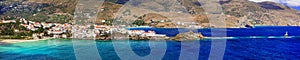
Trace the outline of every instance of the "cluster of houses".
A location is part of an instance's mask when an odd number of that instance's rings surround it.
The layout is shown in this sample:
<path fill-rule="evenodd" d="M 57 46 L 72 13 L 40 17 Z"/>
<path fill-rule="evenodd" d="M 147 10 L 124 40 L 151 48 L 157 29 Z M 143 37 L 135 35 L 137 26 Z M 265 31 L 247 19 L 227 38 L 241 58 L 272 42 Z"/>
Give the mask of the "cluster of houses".
<path fill-rule="evenodd" d="M 202 28 L 204 27 L 198 24 L 200 23 L 192 22 L 176 22 L 176 25 L 183 26 L 189 28 L 194 28 L 197 29 Z"/>
<path fill-rule="evenodd" d="M 146 37 L 150 37 L 156 39 L 160 38 L 163 39 L 167 37 L 166 35 L 161 34 L 157 34 L 157 33 L 153 31 L 149 31 L 147 32 L 143 30 L 127 30 L 126 28 L 122 28 L 118 26 L 119 27 L 113 26 L 97 25 L 88 25 L 84 26 L 78 25 L 74 25 L 74 30 L 72 30 L 72 33 L 76 33 L 77 34 L 73 34 L 72 38 L 81 38 L 85 39 L 88 38 L 86 39 L 101 37 L 105 36 L 106 38 L 108 37 L 112 37 L 110 36 L 106 36 L 109 35 L 113 35 L 115 33 L 119 33 L 124 34 L 125 37 L 128 36 L 133 36 Z M 113 38 L 110 39 L 118 39 L 125 38 L 123 37 L 115 37 Z M 126 34 L 128 35 L 125 36 L 125 34 Z M 128 38 L 130 38 L 130 37 L 126 37 Z M 92 28 L 94 29 L 91 29 Z"/>
<path fill-rule="evenodd" d="M 158 34 L 154 31 L 149 31 L 147 32 L 143 30 L 128 30 L 129 37 L 130 36 L 136 36 L 145 37 L 149 37 L 149 39 L 157 40 L 162 39 L 167 39 L 170 38 L 165 35 L 163 34 Z"/>
<path fill-rule="evenodd" d="M 35 31 L 39 29 L 39 28 L 46 29 L 47 29 L 46 32 L 47 35 L 50 35 L 55 38 L 67 38 L 69 37 L 65 34 L 69 31 L 71 31 L 72 25 L 68 23 L 60 24 L 62 23 L 52 23 L 42 22 L 38 22 L 28 21 L 24 19 L 20 19 L 21 24 L 19 25 L 23 26 L 32 31 Z"/>
<path fill-rule="evenodd" d="M 158 34 L 154 31 L 149 31 L 147 32 L 143 30 L 129 30 L 121 26 L 112 26 L 98 25 L 94 24 L 88 25 L 74 25 L 67 23 L 54 23 L 40 22 L 28 21 L 25 19 L 20 19 L 19 21 L 21 26 L 23 26 L 27 28 L 27 29 L 32 31 L 36 31 L 39 29 L 44 29 L 44 32 L 40 33 L 34 33 L 32 36 L 32 37 L 37 39 L 43 37 L 61 38 L 95 38 L 101 36 L 112 34 L 115 32 L 125 34 L 129 34 L 126 36 L 136 36 L 145 37 L 160 38 L 164 38 L 168 36 L 162 34 Z M 15 23 L 18 21 L 14 20 L 2 20 L 1 23 Z"/>
<path fill-rule="evenodd" d="M 107 35 L 105 34 L 110 34 L 111 32 L 111 30 L 109 26 L 99 25 L 88 25 L 82 26 L 84 25 L 73 25 L 73 28 L 72 33 L 74 33 L 72 37 L 73 38 L 96 38 L 98 36 Z"/>
<path fill-rule="evenodd" d="M 133 35 L 144 36 L 150 36 L 155 37 L 162 36 L 163 37 L 167 35 L 160 34 L 156 34 L 156 32 L 154 31 L 149 31 L 147 32 L 143 30 L 129 30 L 128 33 L 129 35 Z"/>

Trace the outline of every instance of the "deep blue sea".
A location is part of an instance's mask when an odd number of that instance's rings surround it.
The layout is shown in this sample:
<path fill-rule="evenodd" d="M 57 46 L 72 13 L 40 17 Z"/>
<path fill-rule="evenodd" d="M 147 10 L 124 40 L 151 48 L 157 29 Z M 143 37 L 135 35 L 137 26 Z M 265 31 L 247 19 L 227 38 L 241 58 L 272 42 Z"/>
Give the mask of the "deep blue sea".
<path fill-rule="evenodd" d="M 116 60 L 125 59 L 123 60 L 132 59 L 138 59 L 137 57 L 144 57 L 148 59 L 155 60 L 159 59 L 166 60 L 177 60 L 181 59 L 186 60 L 191 60 L 195 59 L 202 60 L 212 59 L 212 60 L 220 58 L 226 60 L 289 60 L 300 60 L 300 38 L 296 36 L 300 36 L 300 27 L 280 27 L 266 27 L 244 28 L 228 28 L 225 30 L 221 28 L 215 28 L 214 32 L 222 32 L 226 31 L 227 37 L 218 37 L 210 36 L 211 29 L 202 29 L 196 30 L 193 32 L 200 31 L 206 36 L 214 37 L 201 40 L 187 41 L 182 42 L 174 41 L 141 41 L 125 40 L 103 41 L 83 40 L 61 39 L 55 39 L 39 41 L 0 45 L 0 60 L 62 60 L 67 60 L 82 59 L 89 60 L 93 58 L 100 58 L 104 60 Z M 162 29 L 160 28 L 136 28 L 134 29 L 151 30 L 157 31 L 157 33 L 169 33 L 166 35 L 173 36 L 177 33 L 176 30 L 169 28 Z M 281 37 L 288 31 L 289 36 L 294 36 L 286 38 Z M 180 29 L 181 33 L 186 29 Z M 187 28 L 186 31 L 190 31 Z M 144 58 L 139 58 L 140 59 Z"/>
<path fill-rule="evenodd" d="M 212 34 L 212 33 L 218 35 L 218 34 L 221 35 L 228 37 L 239 37 L 258 36 L 284 36 L 284 35 L 287 31 L 289 35 L 292 36 L 300 36 L 300 27 L 296 26 L 255 26 L 255 28 L 207 28 L 192 30 L 195 32 L 201 32 L 204 36 L 215 37 L 217 36 L 213 35 Z M 143 30 L 150 31 L 148 30 L 155 31 L 159 34 L 167 34 L 167 36 L 175 36 L 179 33 L 189 32 L 190 30 L 191 29 L 177 28 L 128 28 L 131 30 Z"/>

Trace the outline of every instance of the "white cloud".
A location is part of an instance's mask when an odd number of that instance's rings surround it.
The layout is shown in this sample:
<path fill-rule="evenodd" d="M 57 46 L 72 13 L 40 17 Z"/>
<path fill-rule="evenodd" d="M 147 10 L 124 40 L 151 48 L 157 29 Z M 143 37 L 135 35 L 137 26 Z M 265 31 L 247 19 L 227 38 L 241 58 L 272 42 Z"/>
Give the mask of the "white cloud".
<path fill-rule="evenodd" d="M 250 0 L 248 1 L 260 2 L 268 1 L 275 2 L 281 2 L 278 0 Z"/>
<path fill-rule="evenodd" d="M 300 6 L 300 0 L 250 0 L 248 1 L 260 2 L 269 1 L 279 3 L 287 4 L 289 6 Z"/>
<path fill-rule="evenodd" d="M 292 6 L 300 6 L 300 0 L 286 0 L 287 5 Z"/>

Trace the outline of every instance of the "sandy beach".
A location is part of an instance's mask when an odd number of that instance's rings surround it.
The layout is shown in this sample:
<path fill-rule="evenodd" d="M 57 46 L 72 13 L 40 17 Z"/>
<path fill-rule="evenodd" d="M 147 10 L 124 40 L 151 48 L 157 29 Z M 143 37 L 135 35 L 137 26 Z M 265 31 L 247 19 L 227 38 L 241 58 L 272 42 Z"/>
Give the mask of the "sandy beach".
<path fill-rule="evenodd" d="M 0 40 L 0 44 L 8 44 L 15 43 L 26 42 L 30 42 L 43 40 L 52 39 L 50 38 L 45 38 L 41 39 L 35 39 L 31 40 L 19 39 L 6 39 Z"/>

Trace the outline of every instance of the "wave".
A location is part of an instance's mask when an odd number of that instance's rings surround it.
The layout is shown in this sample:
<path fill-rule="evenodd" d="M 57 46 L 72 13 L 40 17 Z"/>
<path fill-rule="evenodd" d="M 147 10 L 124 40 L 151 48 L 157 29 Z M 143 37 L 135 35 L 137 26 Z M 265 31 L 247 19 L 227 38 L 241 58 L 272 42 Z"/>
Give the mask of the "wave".
<path fill-rule="evenodd" d="M 289 37 L 283 36 L 247 36 L 245 37 L 205 37 L 205 39 L 260 39 L 267 38 L 272 39 L 273 38 L 277 38 L 281 39 L 282 38 L 300 38 L 300 36 L 287 36 Z"/>

